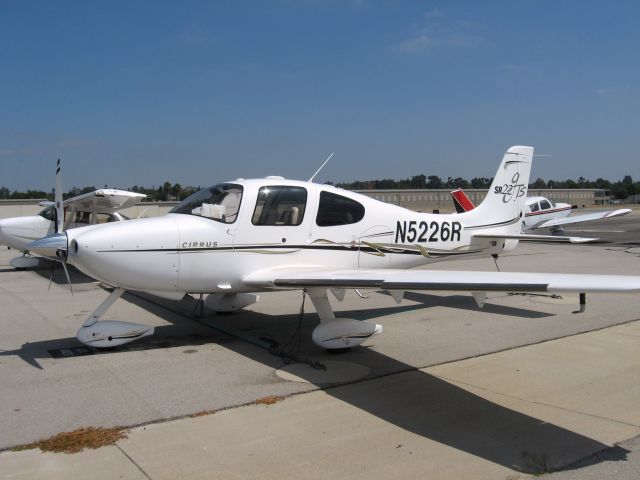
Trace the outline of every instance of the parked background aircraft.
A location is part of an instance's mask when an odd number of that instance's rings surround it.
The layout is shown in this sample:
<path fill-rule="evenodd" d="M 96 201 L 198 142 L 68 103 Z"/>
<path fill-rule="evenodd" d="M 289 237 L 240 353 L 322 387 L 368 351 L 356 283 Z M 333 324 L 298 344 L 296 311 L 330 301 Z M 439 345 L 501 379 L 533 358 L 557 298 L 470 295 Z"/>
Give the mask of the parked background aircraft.
<path fill-rule="evenodd" d="M 204 303 L 213 310 L 231 311 L 257 301 L 253 293 L 281 289 L 304 290 L 309 296 L 321 321 L 312 333 L 312 341 L 323 348 L 336 349 L 356 346 L 382 330 L 381 325 L 335 316 L 328 295 L 329 290 L 340 301 L 348 289 L 364 288 L 386 290 L 400 303 L 406 290 L 435 290 L 470 291 L 481 308 L 489 291 L 554 292 L 640 292 L 640 277 L 503 272 L 475 272 L 419 270 L 405 270 L 445 259 L 495 255 L 514 249 L 521 240 L 586 241 L 574 238 L 523 234 L 521 228 L 533 153 L 533 147 L 511 147 L 503 157 L 488 195 L 476 209 L 460 214 L 443 215 L 420 213 L 331 186 L 272 177 L 249 180 L 240 179 L 206 188 L 187 198 L 166 216 L 100 225 L 58 233 L 32 243 L 29 248 L 42 255 L 55 256 L 91 276 L 116 288 L 80 327 L 76 337 L 88 346 L 107 347 L 119 345 L 153 333 L 153 326 L 100 319 L 126 289 L 142 291 L 178 301 L 186 294 L 209 294 Z"/>
<path fill-rule="evenodd" d="M 573 207 L 569 204 L 565 203 L 555 202 L 544 197 L 534 196 L 526 198 L 526 207 L 524 219 L 522 223 L 523 230 L 533 230 L 543 228 L 549 228 L 554 232 L 560 232 L 563 225 L 614 217 L 625 215 L 632 211 L 629 209 L 620 209 L 609 211 L 602 211 L 576 215 L 572 215 Z M 458 189 L 451 192 L 452 198 L 457 212 L 460 213 L 471 211 L 475 206 L 462 189 Z"/>
<path fill-rule="evenodd" d="M 118 210 L 127 208 L 136 204 L 147 195 L 115 189 L 100 189 L 95 191 L 68 199 L 63 202 L 64 212 L 64 229 L 71 229 L 89 225 L 128 220 L 128 218 L 120 214 Z M 29 255 L 28 244 L 55 232 L 56 209 L 53 202 L 44 202 L 40 204 L 46 207 L 37 215 L 8 218 L 0 220 L 0 243 L 17 250 L 24 254 L 11 260 L 11 265 L 17 269 L 34 268 L 38 263 L 38 259 Z"/>

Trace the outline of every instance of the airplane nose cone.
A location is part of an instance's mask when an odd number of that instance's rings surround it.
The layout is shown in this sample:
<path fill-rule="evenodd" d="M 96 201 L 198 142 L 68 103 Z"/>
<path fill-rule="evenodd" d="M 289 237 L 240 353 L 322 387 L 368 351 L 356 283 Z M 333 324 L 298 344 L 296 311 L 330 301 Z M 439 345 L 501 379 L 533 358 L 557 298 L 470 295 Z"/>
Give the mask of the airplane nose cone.
<path fill-rule="evenodd" d="M 108 284 L 133 290 L 152 291 L 171 291 L 176 289 L 178 285 L 179 257 L 177 247 L 179 239 L 177 224 L 168 217 L 146 219 L 132 220 L 89 227 L 69 231 L 69 242 L 68 261 L 84 273 Z"/>

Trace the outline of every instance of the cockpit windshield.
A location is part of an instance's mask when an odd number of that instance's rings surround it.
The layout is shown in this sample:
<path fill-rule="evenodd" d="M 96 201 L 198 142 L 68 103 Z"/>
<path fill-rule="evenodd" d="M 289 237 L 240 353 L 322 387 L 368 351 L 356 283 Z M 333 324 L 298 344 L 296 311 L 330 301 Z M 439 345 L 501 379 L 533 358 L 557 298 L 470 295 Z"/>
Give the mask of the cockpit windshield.
<path fill-rule="evenodd" d="M 223 223 L 234 223 L 237 218 L 241 202 L 243 191 L 243 187 L 239 185 L 225 183 L 206 188 L 195 193 L 187 198 L 169 212 L 170 213 L 186 214 L 204 217 Z"/>
<path fill-rule="evenodd" d="M 55 221 L 55 209 L 53 205 L 51 205 L 42 210 L 38 215 L 50 221 Z"/>

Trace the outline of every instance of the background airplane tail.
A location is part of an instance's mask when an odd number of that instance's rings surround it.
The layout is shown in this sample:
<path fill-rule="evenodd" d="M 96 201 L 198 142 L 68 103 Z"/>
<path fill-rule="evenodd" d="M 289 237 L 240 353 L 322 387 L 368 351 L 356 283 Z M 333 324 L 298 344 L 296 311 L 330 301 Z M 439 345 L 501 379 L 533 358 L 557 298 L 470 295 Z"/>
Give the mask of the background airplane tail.
<path fill-rule="evenodd" d="M 452 199 L 457 213 L 462 213 L 473 210 L 476 207 L 473 203 L 461 188 L 459 188 L 451 192 Z"/>
<path fill-rule="evenodd" d="M 484 200 L 476 208 L 465 214 L 477 220 L 481 220 L 483 227 L 489 228 L 494 227 L 503 233 L 520 233 L 526 200 L 534 148 L 526 146 L 513 146 L 507 150 Z"/>

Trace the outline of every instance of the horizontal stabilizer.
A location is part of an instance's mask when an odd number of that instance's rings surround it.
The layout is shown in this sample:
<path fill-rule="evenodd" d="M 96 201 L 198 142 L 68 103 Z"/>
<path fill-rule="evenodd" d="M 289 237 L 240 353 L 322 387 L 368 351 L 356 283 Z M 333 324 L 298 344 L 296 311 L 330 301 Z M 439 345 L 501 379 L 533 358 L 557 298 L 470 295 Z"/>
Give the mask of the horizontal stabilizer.
<path fill-rule="evenodd" d="M 475 234 L 472 238 L 495 239 L 509 239 L 530 242 L 555 243 L 585 243 L 598 240 L 598 238 L 568 237 L 570 236 L 542 235 L 516 234 Z"/>

